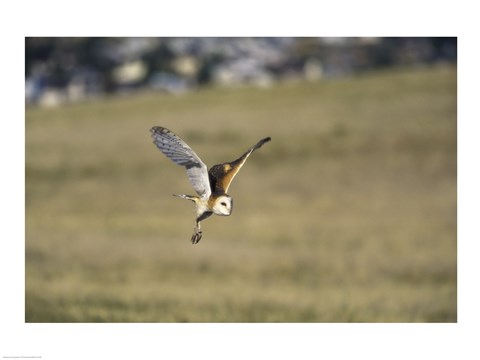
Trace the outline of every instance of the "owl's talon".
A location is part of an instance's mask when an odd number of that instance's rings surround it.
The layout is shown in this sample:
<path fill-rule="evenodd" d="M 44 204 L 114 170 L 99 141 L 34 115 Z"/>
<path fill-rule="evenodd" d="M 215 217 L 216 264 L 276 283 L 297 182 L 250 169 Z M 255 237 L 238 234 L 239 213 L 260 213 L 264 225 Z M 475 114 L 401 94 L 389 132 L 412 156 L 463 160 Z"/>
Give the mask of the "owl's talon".
<path fill-rule="evenodd" d="M 192 236 L 191 240 L 192 244 L 196 244 L 201 240 L 202 236 L 202 231 L 195 231 L 193 235 Z"/>

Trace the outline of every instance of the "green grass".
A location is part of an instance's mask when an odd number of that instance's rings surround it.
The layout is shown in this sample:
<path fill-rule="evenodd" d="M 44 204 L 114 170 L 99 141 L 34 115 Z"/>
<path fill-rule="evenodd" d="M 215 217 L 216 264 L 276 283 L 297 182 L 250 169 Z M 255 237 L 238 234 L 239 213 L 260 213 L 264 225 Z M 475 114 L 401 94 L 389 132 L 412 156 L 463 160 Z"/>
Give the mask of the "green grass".
<path fill-rule="evenodd" d="M 457 321 L 456 168 L 456 68 L 439 67 L 373 73 L 337 81 L 280 84 L 271 89 L 208 89 L 182 96 L 143 95 L 71 105 L 55 109 L 26 109 L 26 302 L 25 317 L 27 322 L 453 322 Z M 231 217 L 211 217 L 203 223 L 204 237 L 196 247 L 189 242 L 194 217 L 193 204 L 170 196 L 174 193 L 193 193 L 184 170 L 170 162 L 152 145 L 148 128 L 161 124 L 183 137 L 209 166 L 235 158 L 262 137 L 271 136 L 273 141 L 254 154 L 236 177 L 229 192 L 234 198 L 234 211 Z"/>

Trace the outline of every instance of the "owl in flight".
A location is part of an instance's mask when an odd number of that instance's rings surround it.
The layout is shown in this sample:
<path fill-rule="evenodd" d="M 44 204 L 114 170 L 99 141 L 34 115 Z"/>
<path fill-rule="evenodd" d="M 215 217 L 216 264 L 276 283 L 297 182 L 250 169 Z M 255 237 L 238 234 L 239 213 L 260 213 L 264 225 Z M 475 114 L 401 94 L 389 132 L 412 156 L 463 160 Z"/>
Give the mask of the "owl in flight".
<path fill-rule="evenodd" d="M 196 206 L 196 217 L 194 223 L 194 232 L 191 239 L 192 244 L 197 244 L 203 235 L 200 226 L 200 222 L 206 219 L 213 214 L 224 216 L 228 216 L 232 213 L 233 202 L 232 197 L 226 193 L 233 179 L 248 158 L 253 152 L 272 139 L 269 137 L 264 138 L 252 147 L 236 160 L 215 165 L 208 170 L 206 165 L 186 143 L 171 131 L 163 127 L 155 126 L 151 130 L 153 141 L 160 151 L 175 163 L 185 167 L 189 180 L 198 196 L 184 195 L 173 195 L 181 198 L 193 201 Z"/>

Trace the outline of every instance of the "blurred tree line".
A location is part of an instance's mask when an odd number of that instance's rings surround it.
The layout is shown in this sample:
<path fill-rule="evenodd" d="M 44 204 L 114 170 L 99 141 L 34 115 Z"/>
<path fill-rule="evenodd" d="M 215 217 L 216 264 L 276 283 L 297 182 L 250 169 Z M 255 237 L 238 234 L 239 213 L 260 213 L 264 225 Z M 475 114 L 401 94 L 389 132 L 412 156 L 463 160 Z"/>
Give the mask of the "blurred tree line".
<path fill-rule="evenodd" d="M 456 63 L 457 55 L 457 41 L 456 37 L 412 38 L 100 38 L 54 38 L 26 37 L 25 45 L 26 102 L 53 105 L 68 101 L 75 101 L 111 93 L 126 92 L 142 89 L 150 89 L 178 94 L 206 85 L 236 85 L 246 83 L 266 87 L 279 80 L 298 78 L 313 80 L 339 77 L 364 71 L 395 66 L 410 66 L 443 62 Z"/>

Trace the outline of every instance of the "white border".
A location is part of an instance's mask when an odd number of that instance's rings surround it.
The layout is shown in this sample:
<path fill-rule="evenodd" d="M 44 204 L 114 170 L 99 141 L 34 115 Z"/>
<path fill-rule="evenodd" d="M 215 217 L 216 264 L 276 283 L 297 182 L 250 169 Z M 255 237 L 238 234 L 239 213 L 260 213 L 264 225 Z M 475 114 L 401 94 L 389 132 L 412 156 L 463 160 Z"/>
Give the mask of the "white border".
<path fill-rule="evenodd" d="M 59 0 L 2 6 L 6 22 L 2 24 L 2 84 L 1 88 L 3 132 L 0 151 L 2 168 L 1 199 L 2 230 L 0 244 L 1 277 L 0 336 L 0 356 L 40 356 L 44 359 L 78 359 L 205 358 L 214 359 L 285 358 L 386 359 L 479 358 L 480 352 L 473 332 L 479 320 L 478 263 L 479 176 L 478 85 L 478 39 L 475 35 L 476 21 L 474 9 L 452 3 L 408 1 L 394 3 L 377 1 L 346 2 L 312 5 L 311 1 L 286 2 L 247 1 L 235 3 L 220 1 L 186 2 L 163 4 L 140 1 L 121 3 L 85 1 L 71 5 Z M 24 81 L 23 66 L 24 36 L 101 35 L 108 36 L 140 35 L 213 36 L 252 36 L 256 35 L 269 36 L 409 36 L 416 35 L 459 36 L 459 102 L 459 177 L 459 243 L 458 324 L 24 324 Z"/>

